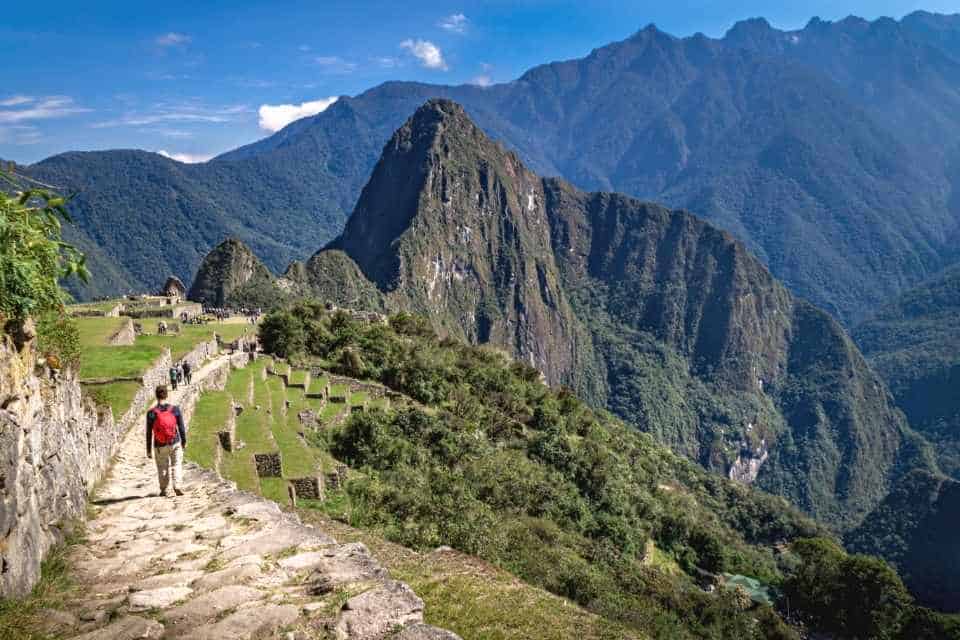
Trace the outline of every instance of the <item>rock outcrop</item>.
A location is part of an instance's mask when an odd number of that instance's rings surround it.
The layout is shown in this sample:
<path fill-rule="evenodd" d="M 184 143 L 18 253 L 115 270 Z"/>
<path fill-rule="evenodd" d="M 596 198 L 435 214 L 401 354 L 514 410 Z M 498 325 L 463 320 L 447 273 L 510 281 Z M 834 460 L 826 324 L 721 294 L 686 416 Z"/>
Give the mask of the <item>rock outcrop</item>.
<path fill-rule="evenodd" d="M 270 297 L 279 297 L 280 291 L 273 285 L 274 277 L 269 270 L 253 253 L 247 246 L 237 239 L 231 238 L 221 243 L 207 254 L 203 260 L 187 295 L 189 299 L 213 307 L 236 306 L 261 306 L 270 301 Z"/>

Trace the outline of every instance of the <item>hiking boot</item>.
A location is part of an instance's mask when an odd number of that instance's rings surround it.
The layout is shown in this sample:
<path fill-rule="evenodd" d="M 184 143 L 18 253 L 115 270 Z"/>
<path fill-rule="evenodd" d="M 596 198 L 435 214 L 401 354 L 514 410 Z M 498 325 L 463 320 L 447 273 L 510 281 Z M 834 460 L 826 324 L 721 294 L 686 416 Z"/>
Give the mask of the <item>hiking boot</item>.
<path fill-rule="evenodd" d="M 178 496 L 182 496 L 184 495 L 184 491 L 183 490 L 179 488 L 175 488 L 174 491 L 177 497 Z"/>

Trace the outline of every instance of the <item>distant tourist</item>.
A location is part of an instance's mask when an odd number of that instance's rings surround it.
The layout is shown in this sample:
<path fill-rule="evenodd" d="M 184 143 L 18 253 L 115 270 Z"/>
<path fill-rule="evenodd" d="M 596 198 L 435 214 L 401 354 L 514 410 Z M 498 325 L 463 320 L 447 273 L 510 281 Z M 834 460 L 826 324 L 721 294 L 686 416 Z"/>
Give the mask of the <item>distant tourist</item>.
<path fill-rule="evenodd" d="M 184 379 L 184 374 L 182 364 L 178 363 L 176 366 L 177 380 L 178 385 L 183 383 Z"/>
<path fill-rule="evenodd" d="M 190 363 L 188 361 L 184 361 L 182 367 L 183 377 L 186 383 L 190 384 L 192 380 L 192 372 Z"/>
<path fill-rule="evenodd" d="M 171 386 L 175 391 L 178 385 L 178 371 L 176 367 L 172 365 L 169 370 L 169 377 Z"/>
<path fill-rule="evenodd" d="M 159 335 L 166 335 L 167 331 L 167 326 L 165 322 L 161 320 L 158 324 L 157 330 Z"/>
<path fill-rule="evenodd" d="M 172 476 L 173 491 L 178 496 L 183 496 L 183 475 L 182 468 L 183 452 L 187 443 L 186 430 L 179 407 L 167 403 L 168 391 L 166 386 L 160 385 L 155 390 L 157 405 L 148 411 L 146 419 L 146 445 L 147 457 L 155 457 L 160 490 L 160 496 L 164 496 Z"/>

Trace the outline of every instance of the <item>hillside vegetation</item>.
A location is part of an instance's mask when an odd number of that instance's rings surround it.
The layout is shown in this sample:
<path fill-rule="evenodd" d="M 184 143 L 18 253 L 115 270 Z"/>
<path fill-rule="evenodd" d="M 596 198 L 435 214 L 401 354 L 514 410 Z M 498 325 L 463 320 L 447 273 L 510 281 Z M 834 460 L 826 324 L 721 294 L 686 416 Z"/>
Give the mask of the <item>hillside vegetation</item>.
<path fill-rule="evenodd" d="M 791 602 L 807 598 L 802 618 L 817 627 L 856 637 L 862 620 L 869 620 L 882 638 L 943 637 L 951 621 L 916 607 L 897 575 L 880 560 L 838 560 L 820 572 L 816 554 L 807 554 L 799 539 L 824 532 L 781 500 L 710 474 L 608 415 L 591 410 L 568 391 L 544 387 L 536 371 L 493 350 L 440 339 L 423 319 L 403 314 L 391 317 L 389 325 L 359 323 L 344 313 L 327 314 L 319 304 L 305 303 L 267 316 L 260 335 L 267 349 L 296 361 L 325 363 L 337 373 L 380 381 L 417 402 L 354 413 L 346 421 L 320 430 L 310 441 L 352 467 L 343 492 L 330 495 L 318 508 L 353 525 L 382 533 L 389 539 L 424 550 L 447 544 L 505 567 L 524 579 L 655 637 L 696 638 L 797 638 L 772 608 L 744 600 L 742 592 L 723 587 L 710 595 L 696 584 L 721 572 L 752 576 L 791 595 Z M 838 602 L 858 617 L 836 616 Z M 926 635 L 901 635 L 924 626 Z"/>
<path fill-rule="evenodd" d="M 960 267 L 953 267 L 929 282 L 908 291 L 854 330 L 854 336 L 873 367 L 887 382 L 899 407 L 904 411 L 912 427 L 921 433 L 934 444 L 940 465 L 944 472 L 955 477 L 960 475 L 960 360 Z"/>

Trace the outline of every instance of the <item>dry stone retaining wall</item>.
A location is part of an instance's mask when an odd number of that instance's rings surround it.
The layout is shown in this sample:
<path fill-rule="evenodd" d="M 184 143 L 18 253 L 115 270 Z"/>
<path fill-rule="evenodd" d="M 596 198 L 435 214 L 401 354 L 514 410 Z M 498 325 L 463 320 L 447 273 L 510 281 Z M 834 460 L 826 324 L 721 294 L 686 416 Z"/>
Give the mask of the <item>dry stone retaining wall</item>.
<path fill-rule="evenodd" d="M 41 561 L 49 549 L 63 538 L 62 524 L 84 518 L 87 494 L 101 477 L 123 433 L 123 425 L 114 421 L 111 411 L 97 408 L 92 401 L 84 398 L 77 377 L 70 371 L 61 372 L 54 380 L 49 369 L 39 364 L 32 326 L 28 321 L 25 335 L 28 339 L 19 346 L 7 335 L 0 336 L 0 406 L 4 407 L 0 412 L 0 597 L 14 597 L 26 595 L 39 578 Z"/>
<path fill-rule="evenodd" d="M 282 477 L 282 462 L 280 453 L 275 452 L 269 453 L 258 453 L 254 454 L 254 458 L 257 474 L 259 478 L 270 477 Z"/>
<path fill-rule="evenodd" d="M 132 319 L 126 319 L 122 324 L 121 328 L 108 339 L 108 344 L 115 346 L 128 346 L 134 344 L 136 337 L 136 333 Z"/>

